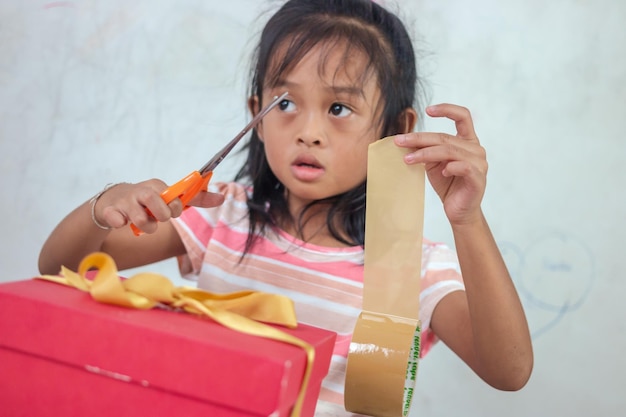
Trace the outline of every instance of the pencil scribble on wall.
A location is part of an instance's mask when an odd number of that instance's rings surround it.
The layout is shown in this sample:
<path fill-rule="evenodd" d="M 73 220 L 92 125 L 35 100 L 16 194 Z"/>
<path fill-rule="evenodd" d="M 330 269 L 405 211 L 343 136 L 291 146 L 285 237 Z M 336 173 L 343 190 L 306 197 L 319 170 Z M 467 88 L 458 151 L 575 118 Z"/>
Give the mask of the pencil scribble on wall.
<path fill-rule="evenodd" d="M 592 289 L 595 276 L 594 256 L 583 240 L 565 233 L 555 232 L 538 239 L 523 249 L 510 242 L 501 243 L 500 247 L 515 282 L 526 311 L 533 338 L 539 337 L 558 325 L 567 315 L 583 305 Z"/>

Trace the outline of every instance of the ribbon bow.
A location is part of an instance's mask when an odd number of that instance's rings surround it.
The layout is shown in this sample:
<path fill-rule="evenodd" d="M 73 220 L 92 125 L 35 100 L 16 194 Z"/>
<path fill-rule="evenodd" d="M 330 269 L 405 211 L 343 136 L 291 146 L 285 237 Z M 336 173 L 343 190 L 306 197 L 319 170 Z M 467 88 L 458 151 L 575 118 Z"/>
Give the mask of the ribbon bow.
<path fill-rule="evenodd" d="M 120 280 L 114 260 L 107 253 L 95 252 L 85 257 L 81 262 L 76 273 L 62 266 L 60 276 L 43 275 L 39 278 L 73 287 L 91 294 L 92 298 L 99 302 L 137 309 L 148 309 L 158 306 L 184 310 L 188 313 L 207 316 L 222 325 L 236 331 L 294 345 L 303 348 L 307 355 L 307 363 L 298 396 L 291 415 L 295 417 L 300 415 L 314 360 L 314 348 L 306 342 L 280 330 L 263 323 L 277 324 L 290 328 L 298 327 L 292 300 L 280 295 L 251 291 L 245 291 L 222 294 L 216 294 L 192 288 L 174 286 L 169 279 L 162 275 L 154 273 L 139 273 L 125 280 Z M 86 272 L 92 269 L 97 269 L 92 281 L 86 278 Z"/>

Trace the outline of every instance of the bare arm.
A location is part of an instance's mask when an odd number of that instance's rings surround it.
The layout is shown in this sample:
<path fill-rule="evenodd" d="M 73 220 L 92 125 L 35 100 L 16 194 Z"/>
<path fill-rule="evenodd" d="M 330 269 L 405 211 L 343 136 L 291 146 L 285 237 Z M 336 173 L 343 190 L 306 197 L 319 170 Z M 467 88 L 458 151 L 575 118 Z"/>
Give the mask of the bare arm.
<path fill-rule="evenodd" d="M 485 219 L 481 215 L 481 219 L 474 224 L 453 228 L 456 248 L 466 288 L 466 292 L 454 292 L 444 298 L 433 314 L 431 327 L 436 334 L 485 381 L 496 388 L 504 390 L 517 390 L 522 388 L 529 379 L 533 364 L 533 356 L 529 330 L 520 300 Z"/>
<path fill-rule="evenodd" d="M 492 386 L 504 390 L 516 390 L 522 388 L 529 379 L 533 364 L 533 352 L 527 321 L 517 292 L 481 209 L 481 204 L 486 185 L 487 162 L 485 153 L 476 136 L 469 111 L 462 107 L 449 104 L 443 104 L 426 109 L 429 115 L 435 117 L 447 117 L 456 122 L 457 136 L 438 133 L 413 133 L 397 136 L 395 142 L 399 146 L 415 149 L 404 158 L 406 163 L 424 163 L 430 183 L 441 199 L 453 232 L 466 292 L 454 292 L 443 298 L 433 312 L 431 327 L 435 333 L 443 341 L 483 379 Z"/>
<path fill-rule="evenodd" d="M 58 274 L 62 265 L 75 270 L 84 256 L 95 251 L 104 251 L 112 256 L 120 270 L 140 266 L 183 254 L 185 249 L 178 235 L 169 220 L 180 215 L 182 211 L 181 201 L 177 199 L 166 205 L 160 197 L 160 193 L 166 186 L 162 181 L 150 180 L 136 184 L 119 184 L 106 191 L 96 202 L 94 216 L 100 224 L 108 226 L 113 230 L 104 230 L 96 226 L 91 216 L 91 203 L 87 201 L 69 214 L 56 227 L 43 245 L 39 258 L 39 269 L 42 274 Z M 221 204 L 223 198 L 220 194 L 202 193 L 193 201 L 194 205 L 209 207 Z M 132 222 L 146 233 L 138 237 L 133 234 L 128 224 Z M 150 210 L 154 217 L 147 215 L 146 208 Z"/>

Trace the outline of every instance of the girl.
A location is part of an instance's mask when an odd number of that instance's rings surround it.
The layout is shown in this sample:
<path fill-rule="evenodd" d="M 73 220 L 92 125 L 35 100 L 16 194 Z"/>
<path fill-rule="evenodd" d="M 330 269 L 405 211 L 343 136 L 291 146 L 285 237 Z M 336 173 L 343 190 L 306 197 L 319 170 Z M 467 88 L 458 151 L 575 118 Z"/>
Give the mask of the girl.
<path fill-rule="evenodd" d="M 184 213 L 179 199 L 166 206 L 159 194 L 167 186 L 160 180 L 111 186 L 72 212 L 58 225 L 42 248 L 39 265 L 42 274 L 56 274 L 62 265 L 75 269 L 84 256 L 96 250 L 111 254 L 121 270 L 177 256 L 182 274 L 197 279 L 200 288 L 223 293 L 245 288 L 285 294 L 295 301 L 298 320 L 339 333 L 329 376 L 324 381 L 318 409 L 320 415 L 345 415 L 342 396 L 346 357 L 354 324 L 361 307 L 367 145 L 389 135 L 397 146 L 411 149 L 400 163 L 425 163 L 430 183 L 439 196 L 455 237 L 456 254 L 443 245 L 424 241 L 423 249 L 421 309 L 423 354 L 440 339 L 489 384 L 505 391 L 522 389 L 530 376 L 533 358 L 529 332 L 519 298 L 481 210 L 481 202 L 485 189 L 487 165 L 484 151 L 476 136 L 468 109 L 444 103 L 426 108 L 428 116 L 453 119 L 458 134 L 412 133 L 416 123 L 416 66 L 411 40 L 399 19 L 376 3 L 366 0 L 289 0 L 270 19 L 262 32 L 253 63 L 248 106 L 253 114 L 276 95 L 288 90 L 289 96 L 265 117 L 248 139 L 246 161 L 233 183 L 212 184 L 211 192 L 201 193 Z M 132 222 L 147 234 L 136 238 L 126 226 Z"/>

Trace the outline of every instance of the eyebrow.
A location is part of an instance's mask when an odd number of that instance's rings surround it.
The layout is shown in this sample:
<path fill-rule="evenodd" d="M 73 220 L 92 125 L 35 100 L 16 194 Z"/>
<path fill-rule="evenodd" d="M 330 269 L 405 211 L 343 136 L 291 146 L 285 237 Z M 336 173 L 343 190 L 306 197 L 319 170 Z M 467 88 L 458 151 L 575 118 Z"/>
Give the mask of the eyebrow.
<path fill-rule="evenodd" d="M 352 96 L 364 97 L 364 92 L 362 88 L 355 86 L 345 86 L 331 85 L 326 88 L 333 91 L 336 94 L 346 94 Z M 288 91 L 294 89 L 299 85 L 284 79 L 279 79 L 276 84 L 274 88 L 279 88 L 284 87 Z"/>

